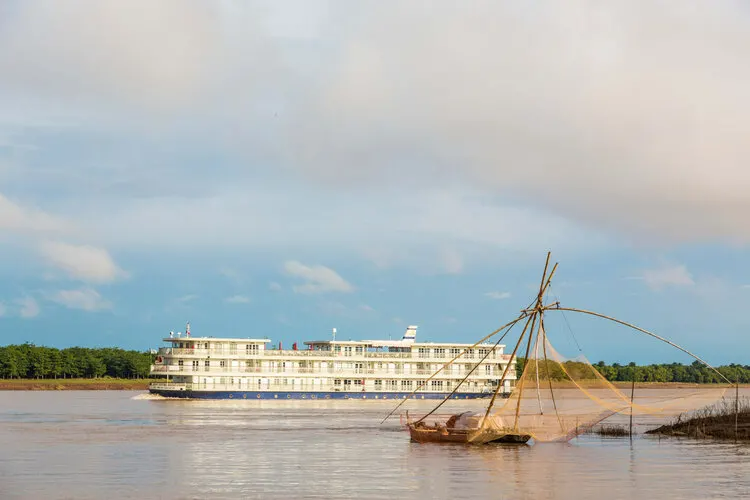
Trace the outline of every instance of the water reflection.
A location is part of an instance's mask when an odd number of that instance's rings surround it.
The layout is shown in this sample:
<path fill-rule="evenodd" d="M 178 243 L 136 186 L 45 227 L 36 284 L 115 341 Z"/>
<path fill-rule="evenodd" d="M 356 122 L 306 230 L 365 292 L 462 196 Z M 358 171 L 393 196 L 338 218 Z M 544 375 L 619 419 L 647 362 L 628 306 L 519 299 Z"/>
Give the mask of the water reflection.
<path fill-rule="evenodd" d="M 300 402 L 246 401 L 208 402 L 134 400 L 128 392 L 87 391 L 79 392 L 0 392 L 0 498 L 270 498 L 571 498 L 670 498 L 741 497 L 750 495 L 750 475 L 747 470 L 750 448 L 740 445 L 638 436 L 633 440 L 584 436 L 565 444 L 541 444 L 533 446 L 492 445 L 483 447 L 411 443 L 395 420 L 379 426 L 380 419 L 392 408 L 392 402 Z M 649 424 L 642 419 L 635 421 L 639 431 Z"/>

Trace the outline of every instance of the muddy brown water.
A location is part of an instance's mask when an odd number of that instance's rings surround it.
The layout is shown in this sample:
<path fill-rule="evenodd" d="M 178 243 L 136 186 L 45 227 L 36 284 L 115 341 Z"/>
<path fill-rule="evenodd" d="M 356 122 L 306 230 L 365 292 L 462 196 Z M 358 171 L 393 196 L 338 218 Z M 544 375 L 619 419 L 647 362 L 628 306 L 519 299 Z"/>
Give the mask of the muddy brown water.
<path fill-rule="evenodd" d="M 636 438 L 607 438 L 587 434 L 564 444 L 466 446 L 412 443 L 396 418 L 380 426 L 380 420 L 393 406 L 393 402 L 180 401 L 151 400 L 140 391 L 79 391 L 45 392 L 0 392 L 0 499 L 202 498 L 451 498 L 746 498 L 750 497 L 750 445 L 646 436 L 640 433 L 659 419 L 636 418 Z M 481 408 L 481 402 L 461 402 L 445 411 Z M 433 403 L 414 402 L 413 411 L 429 409 Z"/>

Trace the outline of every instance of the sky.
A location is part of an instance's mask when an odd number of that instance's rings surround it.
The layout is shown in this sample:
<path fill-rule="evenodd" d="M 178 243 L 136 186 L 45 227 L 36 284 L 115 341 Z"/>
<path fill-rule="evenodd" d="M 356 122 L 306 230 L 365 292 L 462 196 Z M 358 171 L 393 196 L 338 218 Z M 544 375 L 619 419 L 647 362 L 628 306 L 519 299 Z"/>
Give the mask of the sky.
<path fill-rule="evenodd" d="M 549 250 L 558 266 L 549 299 L 615 316 L 665 336 L 713 363 L 750 362 L 747 306 L 750 302 L 750 166 L 750 9 L 745 2 L 547 2 L 347 1 L 66 1 L 10 0 L 0 8 L 0 343 L 149 349 L 190 320 L 193 335 L 264 337 L 283 344 L 329 338 L 336 327 L 338 339 L 399 339 L 408 325 L 419 325 L 417 340 L 472 342 L 513 318 L 532 300 Z M 565 354 L 610 362 L 691 362 L 684 354 L 622 327 L 571 313 L 549 313 L 549 340 Z"/>

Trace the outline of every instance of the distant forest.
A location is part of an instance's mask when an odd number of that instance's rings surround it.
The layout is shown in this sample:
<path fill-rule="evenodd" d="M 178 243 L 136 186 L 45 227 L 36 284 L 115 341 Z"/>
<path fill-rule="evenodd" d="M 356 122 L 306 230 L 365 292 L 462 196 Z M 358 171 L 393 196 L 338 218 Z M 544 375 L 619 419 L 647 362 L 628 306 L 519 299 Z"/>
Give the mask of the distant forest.
<path fill-rule="evenodd" d="M 637 382 L 670 382 L 693 383 L 726 383 L 717 373 L 696 360 L 692 364 L 686 365 L 678 363 L 662 364 L 655 364 L 639 366 L 632 362 L 626 365 L 615 363 L 608 365 L 602 360 L 592 366 L 609 381 L 632 381 L 634 377 Z M 750 365 L 731 364 L 717 367 L 719 372 L 732 382 L 750 383 Z M 565 370 L 577 379 L 596 378 L 590 366 L 576 361 L 568 361 L 563 363 Z M 539 364 L 540 376 L 549 373 L 552 380 L 562 380 L 567 378 L 558 364 L 553 361 L 548 361 L 548 372 Z M 517 372 L 520 377 L 525 363 L 524 358 L 517 358 Z"/>
<path fill-rule="evenodd" d="M 65 378 L 96 378 L 106 376 L 120 378 L 148 378 L 150 366 L 156 356 L 150 353 L 116 348 L 90 348 L 76 347 L 59 349 L 26 343 L 21 345 L 10 345 L 0 348 L 0 378 L 44 379 Z M 635 375 L 635 381 L 652 382 L 714 383 L 723 382 L 717 374 L 697 361 L 689 365 L 675 363 L 638 366 L 633 363 L 622 365 L 616 363 L 609 365 L 601 361 L 592 366 L 610 381 L 631 381 Z M 739 379 L 739 383 L 750 383 L 750 365 L 731 364 L 718 367 L 718 371 L 733 382 Z M 565 370 L 576 378 L 595 378 L 589 366 L 575 361 L 566 361 Z M 554 362 L 548 361 L 549 378 L 561 380 L 566 378 L 561 367 Z M 522 372 L 525 360 L 518 357 L 517 368 L 518 376 Z M 540 374 L 548 373 L 541 368 Z"/>
<path fill-rule="evenodd" d="M 0 348 L 0 378 L 7 379 L 19 378 L 23 379 L 94 378 L 106 376 L 120 378 L 148 378 L 151 363 L 156 356 L 149 353 L 115 348 L 89 348 L 75 347 L 60 349 L 26 343 L 21 345 L 10 345 Z"/>

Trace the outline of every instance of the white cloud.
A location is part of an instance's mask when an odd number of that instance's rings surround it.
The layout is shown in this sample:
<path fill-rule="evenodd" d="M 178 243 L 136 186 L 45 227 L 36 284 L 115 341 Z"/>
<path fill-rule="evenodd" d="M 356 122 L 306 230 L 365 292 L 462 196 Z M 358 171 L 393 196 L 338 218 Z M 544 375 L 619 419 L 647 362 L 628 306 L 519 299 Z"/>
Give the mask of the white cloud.
<path fill-rule="evenodd" d="M 39 315 L 40 311 L 40 307 L 35 299 L 29 296 L 22 298 L 15 301 L 20 307 L 20 317 L 28 319 L 33 318 Z"/>
<path fill-rule="evenodd" d="M 186 303 L 194 300 L 198 298 L 198 295 L 192 294 L 187 294 L 176 299 L 176 302 L 181 303 Z"/>
<path fill-rule="evenodd" d="M 219 274 L 236 283 L 240 283 L 242 280 L 242 276 L 240 272 L 235 269 L 227 267 L 221 267 L 219 270 Z"/>
<path fill-rule="evenodd" d="M 138 1 L 122 5 L 109 1 L 74 1 L 62 5 L 46 4 L 42 2 L 24 2 L 5 12 L 7 23 L 0 34 L 0 73 L 6 75 L 4 86 L 33 92 L 40 96 L 56 93 L 77 103 L 88 102 L 94 105 L 103 98 L 124 104 L 135 103 L 155 109 L 176 105 L 196 96 L 196 91 L 204 86 L 210 73 L 208 69 L 215 59 L 214 50 L 220 41 L 217 37 L 218 22 L 213 9 L 201 7 L 198 3 L 168 0 L 146 6 Z M 42 37 L 28 35 L 35 32 L 47 34 Z M 97 19 L 97 23 L 89 23 L 88 19 Z"/>
<path fill-rule="evenodd" d="M 452 248 L 446 248 L 441 254 L 441 262 L 444 272 L 448 274 L 459 274 L 463 271 L 464 265 L 463 258 L 458 252 L 458 251 Z"/>
<path fill-rule="evenodd" d="M 251 298 L 245 295 L 234 295 L 232 296 L 225 298 L 225 302 L 232 304 L 246 304 L 251 302 Z"/>
<path fill-rule="evenodd" d="M 309 294 L 329 292 L 350 292 L 354 290 L 353 286 L 332 269 L 321 265 L 311 266 L 307 266 L 297 261 L 289 261 L 284 264 L 284 268 L 287 274 L 303 279 L 305 283 L 301 285 L 296 285 L 292 287 L 295 292 Z"/>
<path fill-rule="evenodd" d="M 109 309 L 113 306 L 109 301 L 105 300 L 97 291 L 91 288 L 81 288 L 83 289 L 60 290 L 49 296 L 49 299 L 66 307 L 72 309 L 78 309 L 86 311 L 96 311 L 105 309 Z"/>
<path fill-rule="evenodd" d="M 282 290 L 282 286 L 279 283 L 275 282 L 270 282 L 269 285 L 269 290 L 274 292 L 278 292 Z"/>
<path fill-rule="evenodd" d="M 61 242 L 45 242 L 40 245 L 40 252 L 48 263 L 63 270 L 72 278 L 84 281 L 102 283 L 114 281 L 118 278 L 129 276 L 118 267 L 105 249 L 87 245 L 73 245 Z"/>
<path fill-rule="evenodd" d="M 80 134 L 122 138 L 122 123 L 148 123 L 164 100 L 205 126 L 201 129 L 169 128 L 158 143 L 192 144 L 199 135 L 204 153 L 215 148 L 242 160 L 260 150 L 265 167 L 248 168 L 245 161 L 218 162 L 242 167 L 191 167 L 189 175 L 175 176 L 181 158 L 151 159 L 150 138 L 128 135 L 129 165 L 145 164 L 137 174 L 100 167 L 86 170 L 111 189 L 118 181 L 150 196 L 127 196 L 114 189 L 91 205 L 92 192 L 73 182 L 64 207 L 113 243 L 138 248 L 183 245 L 184 235 L 192 233 L 191 247 L 233 248 L 251 246 L 325 245 L 346 251 L 385 241 L 388 265 L 428 247 L 460 246 L 462 263 L 431 254 L 429 267 L 455 270 L 475 261 L 464 252 L 465 242 L 519 250 L 565 246 L 587 249 L 592 232 L 623 234 L 637 241 L 750 241 L 750 227 L 742 218 L 750 209 L 750 170 L 741 162 L 750 152 L 744 131 L 750 113 L 748 56 L 750 19 L 736 3 L 695 4 L 689 9 L 666 3 L 628 2 L 591 8 L 589 4 L 528 6 L 488 2 L 471 9 L 406 2 L 383 9 L 381 2 L 362 1 L 355 7 L 306 7 L 304 14 L 281 7 L 263 9 L 215 2 L 210 9 L 184 3 L 164 3 L 144 15 L 139 8 L 118 9 L 108 3 L 49 5 L 21 2 L 0 38 L 0 73 L 12 75 L 2 83 L 11 104 L 26 88 L 31 104 L 15 113 L 44 109 L 49 102 L 69 103 L 74 117 L 102 112 L 108 119 L 93 122 Z M 103 163 L 117 163 L 118 152 L 99 151 Z M 306 38 L 303 50 L 288 34 L 303 31 Z M 142 104 L 134 111 L 121 108 L 134 100 Z"/>
<path fill-rule="evenodd" d="M 652 269 L 643 271 L 643 279 L 649 288 L 655 290 L 659 290 L 665 287 L 672 286 L 692 286 L 696 284 L 691 274 L 684 265 L 667 265 L 660 268 Z"/>
<path fill-rule="evenodd" d="M 390 9 L 363 7 L 370 22 L 355 31 L 340 31 L 343 49 L 320 98 L 314 99 L 294 123 L 298 166 L 329 182 L 370 183 L 421 179 L 428 183 L 450 178 L 600 227 L 675 241 L 688 241 L 718 238 L 750 242 L 750 228 L 742 218 L 750 209 L 750 172 L 741 160 L 750 153 L 744 132 L 750 105 L 745 89 L 750 83 L 750 67 L 744 65 L 750 45 L 750 19 L 737 3 L 702 5 L 686 10 L 673 5 L 629 2 L 592 9 L 590 5 L 546 5 L 541 9 L 511 4 L 487 3 L 472 9 L 409 3 Z M 642 9 L 649 8 L 649 21 L 643 24 Z M 680 190 L 673 189 L 676 177 L 680 179 Z"/>
<path fill-rule="evenodd" d="M 71 230 L 73 226 L 67 221 L 61 218 L 56 217 L 45 212 L 34 208 L 25 208 L 0 194 L 0 231 L 9 231 L 23 233 L 58 233 Z"/>
<path fill-rule="evenodd" d="M 510 292 L 504 291 L 506 292 L 493 291 L 483 294 L 487 297 L 492 298 L 490 299 L 500 300 L 510 298 L 511 296 Z"/>
<path fill-rule="evenodd" d="M 177 197 L 143 197 L 112 206 L 103 201 L 103 210 L 93 211 L 70 208 L 71 212 L 109 245 L 140 249 L 145 246 L 168 250 L 180 245 L 185 234 L 201 234 L 200 238 L 191 239 L 191 248 L 198 250 L 220 248 L 285 248 L 291 245 L 359 251 L 374 257 L 379 250 L 383 267 L 406 260 L 418 265 L 429 254 L 430 267 L 443 271 L 461 268 L 466 244 L 529 250 L 548 247 L 561 248 L 600 248 L 604 241 L 587 230 L 558 216 L 531 209 L 521 209 L 489 202 L 475 191 L 455 188 L 450 190 L 424 188 L 417 192 L 396 191 L 386 194 L 372 191 L 354 192 L 343 190 L 326 191 L 308 187 L 292 186 L 260 188 L 216 187 L 220 192 L 195 197 L 188 203 Z M 461 245 L 461 254 L 445 242 Z M 258 217 L 259 212 L 269 216 Z"/>

